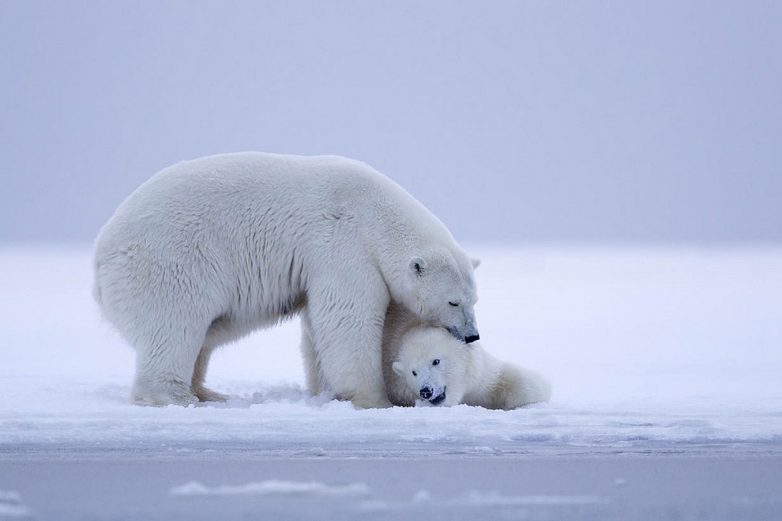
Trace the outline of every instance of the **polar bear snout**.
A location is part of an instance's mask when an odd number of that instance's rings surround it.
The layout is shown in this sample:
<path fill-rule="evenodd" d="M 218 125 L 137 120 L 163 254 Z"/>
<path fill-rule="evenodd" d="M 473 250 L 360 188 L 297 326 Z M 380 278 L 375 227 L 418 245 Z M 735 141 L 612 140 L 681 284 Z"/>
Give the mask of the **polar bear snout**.
<path fill-rule="evenodd" d="M 463 343 L 468 344 L 476 341 L 480 339 L 480 337 L 477 329 L 473 327 L 467 330 L 468 331 L 463 331 L 458 328 L 454 327 L 447 327 L 446 330 L 455 338 Z"/>
<path fill-rule="evenodd" d="M 445 400 L 446 396 L 446 387 L 443 387 L 441 391 L 437 391 L 432 387 L 427 385 L 427 386 L 420 387 L 419 395 L 422 401 L 422 404 L 435 405 L 439 405 Z"/>
<path fill-rule="evenodd" d="M 444 386 L 442 393 L 434 397 L 429 399 L 429 403 L 433 405 L 438 405 L 444 401 L 446 397 L 446 389 Z"/>

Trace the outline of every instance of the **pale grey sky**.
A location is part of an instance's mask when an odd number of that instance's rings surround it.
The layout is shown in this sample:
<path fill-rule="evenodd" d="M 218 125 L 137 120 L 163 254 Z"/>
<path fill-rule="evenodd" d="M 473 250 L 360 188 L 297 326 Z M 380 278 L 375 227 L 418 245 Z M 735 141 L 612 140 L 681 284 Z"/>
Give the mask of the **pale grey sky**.
<path fill-rule="evenodd" d="M 465 242 L 573 241 L 782 242 L 782 2 L 712 2 L 353 1 L 218 2 L 100 1 L 75 2 L 4 0 L 0 2 L 0 241 L 90 241 L 126 194 L 159 169 L 179 160 L 228 151 L 253 150 L 307 154 L 336 153 L 364 160 L 398 181 L 431 209 Z"/>

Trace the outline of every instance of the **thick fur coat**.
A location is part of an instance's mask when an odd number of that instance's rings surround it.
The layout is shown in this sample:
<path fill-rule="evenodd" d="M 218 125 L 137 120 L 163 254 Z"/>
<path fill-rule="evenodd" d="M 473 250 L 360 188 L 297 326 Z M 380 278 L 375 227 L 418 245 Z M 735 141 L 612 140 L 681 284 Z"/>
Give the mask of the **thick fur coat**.
<path fill-rule="evenodd" d="M 472 263 L 440 221 L 398 185 L 361 162 L 334 156 L 303 157 L 256 153 L 241 153 L 208 157 L 179 163 L 159 172 L 126 199 L 102 229 L 96 243 L 94 266 L 94 294 L 103 314 L 137 351 L 133 398 L 137 403 L 158 405 L 220 399 L 221 395 L 203 387 L 209 358 L 215 348 L 259 328 L 268 327 L 299 313 L 303 321 L 301 348 L 306 361 L 308 384 L 313 392 L 328 391 L 361 407 L 389 406 L 382 376 L 381 341 L 389 304 L 401 305 L 425 324 L 448 329 L 455 337 L 469 341 L 478 338 L 473 308 L 476 297 Z"/>
<path fill-rule="evenodd" d="M 440 328 L 413 325 L 397 335 L 392 334 L 386 337 L 384 360 L 384 371 L 390 400 L 396 405 L 411 406 L 446 406 L 464 404 L 492 409 L 514 409 L 528 404 L 550 400 L 551 388 L 549 382 L 538 373 L 500 361 L 483 349 L 479 342 L 467 345 L 457 340 Z"/>

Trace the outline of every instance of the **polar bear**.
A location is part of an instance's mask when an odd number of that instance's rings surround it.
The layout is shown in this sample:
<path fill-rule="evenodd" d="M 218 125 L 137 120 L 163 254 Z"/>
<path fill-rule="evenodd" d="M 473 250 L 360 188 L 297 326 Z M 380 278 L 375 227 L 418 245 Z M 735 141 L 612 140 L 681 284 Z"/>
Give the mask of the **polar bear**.
<path fill-rule="evenodd" d="M 94 294 L 103 315 L 136 350 L 136 372 L 131 399 L 142 405 L 186 404 L 225 398 L 203 386 L 208 362 L 214 348 L 261 328 L 300 314 L 303 328 L 301 347 L 308 364 L 308 381 L 313 392 L 329 392 L 362 408 L 390 406 L 383 381 L 381 343 L 387 309 L 392 302 L 406 309 L 424 323 L 443 329 L 467 344 L 479 338 L 473 306 L 477 298 L 472 263 L 444 225 L 420 203 L 391 180 L 361 162 L 335 156 L 295 156 L 250 152 L 206 157 L 176 164 L 157 173 L 127 198 L 101 230 L 96 242 L 94 264 Z"/>
<path fill-rule="evenodd" d="M 551 389 L 549 382 L 538 373 L 500 361 L 485 351 L 478 342 L 467 345 L 447 334 L 443 329 L 417 325 L 400 336 L 398 344 L 386 345 L 385 374 L 390 401 L 396 405 L 411 406 L 449 406 L 460 404 L 507 410 L 550 399 Z"/>

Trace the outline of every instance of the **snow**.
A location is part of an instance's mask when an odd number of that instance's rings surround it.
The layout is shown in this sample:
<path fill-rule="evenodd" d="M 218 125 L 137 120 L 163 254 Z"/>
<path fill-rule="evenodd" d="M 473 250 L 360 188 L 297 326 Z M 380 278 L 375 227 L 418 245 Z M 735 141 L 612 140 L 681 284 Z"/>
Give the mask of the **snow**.
<path fill-rule="evenodd" d="M 497 357 L 539 371 L 552 379 L 553 401 L 512 411 L 492 411 L 467 406 L 360 410 L 326 396 L 311 396 L 304 387 L 296 320 L 252 336 L 215 354 L 207 384 L 232 396 L 227 403 L 184 407 L 143 408 L 128 403 L 134 363 L 132 350 L 101 319 L 91 297 L 91 255 L 88 247 L 0 247 L 0 490 L 0 520 L 74 521 L 83 519 L 229 521 L 247 519 L 382 519 L 421 518 L 433 521 L 471 519 L 587 520 L 730 519 L 762 520 L 782 518 L 782 348 L 782 248 L 689 249 L 591 246 L 504 249 L 469 248 L 484 261 L 477 272 L 480 298 L 477 309 L 482 345 Z"/>
<path fill-rule="evenodd" d="M 508 249 L 469 248 L 484 261 L 477 272 L 480 298 L 477 310 L 483 346 L 498 357 L 540 371 L 551 379 L 555 393 L 552 402 L 508 412 L 466 407 L 358 411 L 327 396 L 311 396 L 304 390 L 296 321 L 254 335 L 215 354 L 207 382 L 213 389 L 233 395 L 227 403 L 190 407 L 140 408 L 127 403 L 133 371 L 133 352 L 101 319 L 91 298 L 90 247 L 8 247 L 0 248 L 0 328 L 3 338 L 0 372 L 0 450 L 11 453 L 56 446 L 101 446 L 124 450 L 149 447 L 171 452 L 220 450 L 246 443 L 270 453 L 319 457 L 342 454 L 429 454 L 486 456 L 509 453 L 686 450 L 690 451 L 765 450 L 779 446 L 782 434 L 782 248 L 545 247 Z"/>

